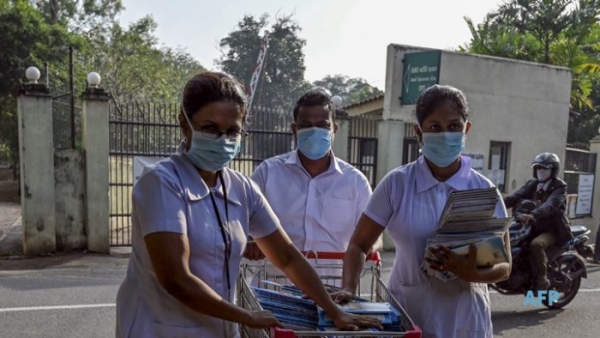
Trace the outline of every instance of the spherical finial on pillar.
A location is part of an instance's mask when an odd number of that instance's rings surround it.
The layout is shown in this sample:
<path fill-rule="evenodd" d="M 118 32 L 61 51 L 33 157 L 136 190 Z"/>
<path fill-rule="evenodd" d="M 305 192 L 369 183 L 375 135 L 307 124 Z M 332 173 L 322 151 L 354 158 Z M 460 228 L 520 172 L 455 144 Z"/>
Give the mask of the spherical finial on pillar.
<path fill-rule="evenodd" d="M 30 67 L 26 70 L 25 74 L 30 83 L 33 84 L 37 83 L 41 75 L 41 74 L 38 68 L 34 67 Z"/>
<path fill-rule="evenodd" d="M 343 102 L 343 98 L 337 95 L 336 95 L 331 98 L 332 103 L 335 105 L 336 108 L 342 107 L 341 106 Z"/>
<path fill-rule="evenodd" d="M 87 81 L 90 88 L 98 88 L 101 82 L 101 78 L 99 74 L 95 72 L 90 72 L 87 76 Z"/>

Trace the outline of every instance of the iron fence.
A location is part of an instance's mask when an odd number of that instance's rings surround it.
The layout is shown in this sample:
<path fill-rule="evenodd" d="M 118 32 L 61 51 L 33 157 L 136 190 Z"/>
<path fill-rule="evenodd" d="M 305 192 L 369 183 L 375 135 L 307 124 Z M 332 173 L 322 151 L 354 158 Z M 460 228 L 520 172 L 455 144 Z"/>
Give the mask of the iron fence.
<path fill-rule="evenodd" d="M 597 154 L 585 150 L 572 148 L 567 148 L 564 164 L 564 178 L 568 185 L 567 188 L 567 193 L 572 194 L 578 194 L 579 178 L 580 174 L 594 174 L 595 172 Z"/>
<path fill-rule="evenodd" d="M 134 157 L 138 156 L 151 157 L 166 157 L 173 152 L 181 138 L 179 126 L 177 119 L 178 105 L 163 103 L 148 103 L 134 102 L 118 105 L 113 100 L 109 106 L 110 118 L 109 126 L 110 140 L 110 166 L 109 181 L 111 246 L 127 246 L 131 244 L 131 193 L 134 181 Z"/>
<path fill-rule="evenodd" d="M 81 117 L 82 109 L 80 105 L 75 104 L 71 97 L 72 93 L 70 86 L 67 84 L 60 84 L 58 85 L 49 86 L 52 97 L 53 131 L 53 140 L 55 149 L 70 149 L 79 147 L 81 139 Z"/>
<path fill-rule="evenodd" d="M 109 180 L 111 246 L 131 246 L 131 194 L 134 182 L 134 158 L 139 157 L 164 158 L 175 152 L 182 138 L 177 117 L 179 110 L 179 104 L 134 102 L 118 105 L 113 100 L 110 105 L 110 169 Z M 292 115 L 264 108 L 256 108 L 248 121 L 248 135 L 243 138 L 239 155 L 231 162 L 230 167 L 248 175 L 265 159 L 289 151 L 293 139 L 290 127 L 292 120 Z"/>
<path fill-rule="evenodd" d="M 348 162 L 364 173 L 373 188 L 376 184 L 377 174 L 377 163 L 378 141 L 377 137 L 379 117 L 367 115 L 358 115 L 350 118 L 348 145 Z"/>

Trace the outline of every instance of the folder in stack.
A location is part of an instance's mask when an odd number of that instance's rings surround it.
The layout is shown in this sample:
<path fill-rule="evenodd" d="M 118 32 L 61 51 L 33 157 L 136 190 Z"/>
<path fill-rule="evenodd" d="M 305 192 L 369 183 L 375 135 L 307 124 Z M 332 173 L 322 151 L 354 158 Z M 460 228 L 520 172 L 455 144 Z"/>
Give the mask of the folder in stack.
<path fill-rule="evenodd" d="M 350 302 L 343 305 L 338 305 L 342 311 L 352 314 L 365 315 L 379 319 L 382 325 L 390 325 L 394 323 L 399 323 L 401 315 L 399 311 L 386 302 Z M 320 327 L 330 327 L 334 326 L 332 320 L 327 315 L 321 307 L 317 307 L 318 311 L 319 319 L 318 323 Z"/>
<path fill-rule="evenodd" d="M 444 208 L 438 224 L 438 229 L 434 237 L 428 239 L 425 251 L 425 257 L 434 260 L 438 259 L 430 252 L 429 248 L 443 245 L 460 255 L 467 255 L 470 244 L 475 244 L 477 251 L 477 266 L 484 267 L 508 261 L 508 255 L 505 248 L 504 237 L 510 223 L 510 218 L 496 218 L 494 214 L 499 198 L 496 188 L 453 191 L 449 197 Z M 447 271 L 437 271 L 430 268 L 429 264 L 424 259 L 422 267 L 427 274 L 445 281 L 457 278 L 453 274 Z"/>

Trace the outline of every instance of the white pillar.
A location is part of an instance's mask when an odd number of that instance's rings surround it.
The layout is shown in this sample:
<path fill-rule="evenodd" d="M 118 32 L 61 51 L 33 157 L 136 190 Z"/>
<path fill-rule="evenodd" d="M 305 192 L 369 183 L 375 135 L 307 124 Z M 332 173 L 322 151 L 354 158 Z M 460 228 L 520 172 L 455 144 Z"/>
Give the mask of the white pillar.
<path fill-rule="evenodd" d="M 23 251 L 26 256 L 32 256 L 56 251 L 55 196 L 52 98 L 45 84 L 38 84 L 39 70 L 28 68 L 27 75 L 31 82 L 20 87 L 18 98 L 18 123 L 21 196 L 23 235 Z"/>
<path fill-rule="evenodd" d="M 405 135 L 404 122 L 396 120 L 380 120 L 378 126 L 378 143 L 377 166 L 377 177 L 376 182 L 379 183 L 384 176 L 391 171 L 402 164 L 402 157 L 404 137 Z M 383 245 L 385 250 L 394 250 L 394 244 L 386 230 L 383 237 Z"/>
<path fill-rule="evenodd" d="M 600 238 L 600 227 L 599 223 L 600 217 L 600 165 L 600 135 L 598 135 L 591 140 L 590 141 L 590 152 L 595 153 L 596 155 L 596 166 L 594 176 L 594 185 L 592 201 L 592 215 L 593 221 L 590 222 L 588 227 L 592 232 L 590 236 L 590 240 L 595 242 L 595 245 L 600 247 L 600 243 L 594 240 Z M 598 252 L 599 248 L 595 250 Z"/>
<path fill-rule="evenodd" d="M 85 225 L 87 236 L 87 245 L 89 252 L 110 253 L 110 242 L 109 238 L 110 230 L 109 207 L 109 109 L 108 105 L 109 97 L 105 91 L 97 87 L 87 89 L 83 94 L 82 139 L 83 148 L 85 153 L 85 180 L 86 184 L 85 193 Z M 88 82 L 92 82 L 88 75 Z M 97 85 L 100 81 L 98 75 Z"/>
<path fill-rule="evenodd" d="M 402 157 L 404 137 L 405 135 L 404 122 L 397 120 L 380 120 L 378 126 L 378 147 L 377 170 L 377 183 L 389 172 L 402 164 Z"/>
<path fill-rule="evenodd" d="M 340 113 L 336 115 L 336 123 L 338 127 L 335 136 L 334 142 L 332 146 L 332 149 L 336 157 L 347 162 L 349 161 L 348 150 L 349 145 L 350 125 L 350 121 L 347 114 Z"/>

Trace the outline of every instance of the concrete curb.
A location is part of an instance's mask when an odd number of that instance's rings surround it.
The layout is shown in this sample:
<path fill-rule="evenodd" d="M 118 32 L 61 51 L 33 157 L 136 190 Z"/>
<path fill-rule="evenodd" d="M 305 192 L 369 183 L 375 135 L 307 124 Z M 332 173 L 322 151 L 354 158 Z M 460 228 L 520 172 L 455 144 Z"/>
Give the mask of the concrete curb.
<path fill-rule="evenodd" d="M 0 230 L 0 242 L 1 242 L 5 239 L 15 226 L 17 226 L 22 220 L 22 215 L 21 215 L 7 228 L 9 229 L 3 230 L 5 231 Z"/>
<path fill-rule="evenodd" d="M 19 216 L 9 227 L 0 233 L 0 257 L 6 258 L 7 257 L 14 257 L 23 255 L 23 243 L 22 220 L 22 216 Z"/>

